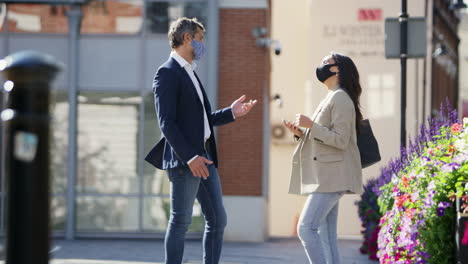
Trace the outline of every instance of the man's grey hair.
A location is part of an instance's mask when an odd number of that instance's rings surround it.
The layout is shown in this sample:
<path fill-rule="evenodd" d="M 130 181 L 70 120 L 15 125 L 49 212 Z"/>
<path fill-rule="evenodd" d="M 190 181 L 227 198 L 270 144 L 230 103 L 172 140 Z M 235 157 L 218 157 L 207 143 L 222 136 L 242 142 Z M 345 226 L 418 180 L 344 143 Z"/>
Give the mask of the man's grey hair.
<path fill-rule="evenodd" d="M 204 25 L 195 18 L 190 18 L 182 17 L 171 23 L 168 34 L 168 36 L 171 48 L 174 49 L 178 47 L 183 44 L 184 33 L 189 33 L 194 38 L 198 30 L 205 31 Z"/>

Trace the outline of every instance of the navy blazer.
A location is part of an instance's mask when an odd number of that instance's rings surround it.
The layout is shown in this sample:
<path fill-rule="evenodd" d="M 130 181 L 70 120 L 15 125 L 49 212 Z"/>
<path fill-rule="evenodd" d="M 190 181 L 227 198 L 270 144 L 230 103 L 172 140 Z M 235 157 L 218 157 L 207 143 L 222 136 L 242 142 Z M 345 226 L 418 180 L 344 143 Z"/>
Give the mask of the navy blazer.
<path fill-rule="evenodd" d="M 156 71 L 153 83 L 153 90 L 155 98 L 155 105 L 159 123 L 162 133 L 162 138 L 148 154 L 145 159 L 157 168 L 164 170 L 186 165 L 188 161 L 196 155 L 202 155 L 204 152 L 204 119 L 203 111 L 205 108 L 211 132 L 211 136 L 208 140 L 209 152 L 216 167 L 218 164 L 217 154 L 213 126 L 223 125 L 234 121 L 233 113 L 230 107 L 212 112 L 211 107 L 201 82 L 196 74 L 195 75 L 198 81 L 203 95 L 204 103 L 204 109 L 194 85 L 190 77 L 184 68 L 183 69 L 175 59 L 171 58 Z"/>

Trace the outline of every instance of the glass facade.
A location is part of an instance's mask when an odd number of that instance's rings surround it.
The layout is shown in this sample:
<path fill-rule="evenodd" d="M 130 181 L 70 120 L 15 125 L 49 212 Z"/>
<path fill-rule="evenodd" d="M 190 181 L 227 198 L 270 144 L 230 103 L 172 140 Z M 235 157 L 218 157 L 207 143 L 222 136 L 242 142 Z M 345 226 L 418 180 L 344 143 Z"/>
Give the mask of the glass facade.
<path fill-rule="evenodd" d="M 152 34 L 163 33 L 167 33 L 170 22 L 173 21 L 179 17 L 195 17 L 205 25 L 206 25 L 207 15 L 207 6 L 205 2 L 174 2 L 152 1 L 148 1 L 146 9 L 146 20 L 147 32 Z"/>
<path fill-rule="evenodd" d="M 152 76 L 158 65 L 167 59 L 170 50 L 166 36 L 169 23 L 180 16 L 196 17 L 206 25 L 208 4 L 204 1 L 107 0 L 103 1 L 90 1 L 82 7 L 81 46 L 77 110 L 77 130 L 75 134 L 77 141 L 76 177 L 73 182 L 68 182 L 69 123 L 69 112 L 70 108 L 66 67 L 53 84 L 51 112 L 52 116 L 51 131 L 51 225 L 56 234 L 66 233 L 69 218 L 74 220 L 73 230 L 75 235 L 94 233 L 105 237 L 105 233 L 151 234 L 163 237 L 169 217 L 170 203 L 169 191 L 170 185 L 165 171 L 158 170 L 143 160 L 145 156 L 160 138 L 161 134 L 157 121 L 151 87 Z M 1 38 L 5 37 L 10 44 L 4 47 L 0 40 L 0 50 L 6 54 L 25 49 L 35 49 L 52 55 L 66 64 L 69 56 L 67 6 L 61 5 L 17 4 L 0 4 Z M 188 231 L 197 236 L 204 230 L 203 217 L 200 206 L 196 203 L 193 212 L 193 221 Z M 5 176 L 1 173 L 0 190 L 0 213 L 4 219 Z M 74 210 L 67 208 L 70 187 L 76 192 L 73 198 Z M 203 77 L 206 66 L 201 65 L 199 75 Z"/>
<path fill-rule="evenodd" d="M 169 196 L 169 183 L 165 172 L 154 168 L 146 162 L 142 163 L 139 154 L 146 154 L 160 136 L 160 131 L 157 125 L 152 93 L 144 97 L 134 93 L 98 92 L 83 92 L 79 94 L 78 119 L 78 172 L 76 186 L 77 193 L 76 210 L 77 231 L 101 231 L 164 232 L 168 222 L 170 205 Z M 196 232 L 203 231 L 202 217 L 199 206 L 194 205 L 194 220 L 190 230 Z M 140 138 L 143 142 L 143 151 L 140 151 Z M 142 171 L 141 177 L 138 171 Z"/>
<path fill-rule="evenodd" d="M 66 14 L 68 7 L 60 5 L 29 4 L 28 4 L 8 4 L 5 22 L 9 32 L 24 33 L 68 33 L 68 22 Z"/>
<path fill-rule="evenodd" d="M 126 0 L 98 0 L 90 1 L 82 7 L 82 17 L 81 34 L 116 34 L 129 35 L 142 33 L 143 27 L 143 22 L 145 18 L 146 30 L 147 34 L 154 34 L 167 33 L 170 22 L 182 16 L 189 17 L 197 17 L 202 23 L 206 25 L 207 19 L 207 3 L 204 1 L 180 1 Z M 68 6 L 56 4 L 52 5 L 40 4 L 8 4 L 8 9 L 6 4 L 0 4 L 0 19 L 2 22 L 2 28 L 7 24 L 9 32 L 22 33 L 51 33 L 62 34 L 68 32 L 68 23 L 67 16 Z"/>
<path fill-rule="evenodd" d="M 139 108 L 141 98 L 137 95 L 124 95 L 101 93 L 82 93 L 79 95 L 78 114 L 78 171 L 76 189 L 79 194 L 121 194 L 126 195 L 139 193 L 137 162 Z"/>
<path fill-rule="evenodd" d="M 81 33 L 86 34 L 139 34 L 142 28 L 144 1 L 139 0 L 115 1 L 106 1 L 90 1 L 82 8 L 83 18 L 81 30 Z"/>
<path fill-rule="evenodd" d="M 64 229 L 66 221 L 66 201 L 67 179 L 68 143 L 68 126 L 69 122 L 68 113 L 69 109 L 68 94 L 66 90 L 55 90 L 51 93 L 52 97 L 51 100 L 52 104 L 50 109 L 52 117 L 51 128 L 50 152 L 51 166 L 51 191 L 52 195 L 51 208 L 51 220 L 53 229 L 62 230 Z"/>

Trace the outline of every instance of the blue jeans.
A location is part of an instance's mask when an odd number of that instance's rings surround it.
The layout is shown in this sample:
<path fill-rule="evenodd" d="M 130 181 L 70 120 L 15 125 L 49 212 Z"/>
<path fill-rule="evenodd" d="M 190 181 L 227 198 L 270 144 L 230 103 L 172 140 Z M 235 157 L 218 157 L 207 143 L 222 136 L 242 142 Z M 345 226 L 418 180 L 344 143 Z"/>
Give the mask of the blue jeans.
<path fill-rule="evenodd" d="M 304 247 L 310 263 L 317 264 L 340 264 L 340 258 L 338 250 L 337 230 L 338 207 L 340 198 L 343 196 L 343 192 L 336 192 L 334 193 L 314 193 L 310 194 L 305 204 L 299 220 L 298 229 L 298 235 Z"/>
<path fill-rule="evenodd" d="M 208 165 L 209 177 L 205 180 L 198 177 L 194 177 L 190 170 L 187 166 L 167 170 L 171 186 L 171 208 L 170 217 L 165 239 L 165 264 L 182 264 L 184 249 L 185 236 L 192 219 L 192 213 L 195 197 L 200 204 L 205 218 L 205 228 L 203 240 L 203 264 L 218 264 L 220 259 L 224 230 L 227 222 L 227 218 L 222 199 L 222 192 L 219 177 L 217 170 L 213 164 Z M 209 155 L 205 156 L 209 159 Z"/>

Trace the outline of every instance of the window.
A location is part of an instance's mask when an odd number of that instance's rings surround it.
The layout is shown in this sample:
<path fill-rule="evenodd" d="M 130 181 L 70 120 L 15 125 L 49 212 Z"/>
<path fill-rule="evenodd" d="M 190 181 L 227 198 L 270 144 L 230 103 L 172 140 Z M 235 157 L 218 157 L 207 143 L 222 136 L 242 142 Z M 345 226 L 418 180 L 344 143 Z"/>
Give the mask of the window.
<path fill-rule="evenodd" d="M 153 34 L 167 34 L 170 23 L 180 17 L 187 17 L 191 18 L 196 17 L 206 28 L 207 14 L 207 4 L 204 2 L 184 2 L 180 3 L 152 1 L 147 3 L 146 12 L 146 29 L 148 33 Z"/>
<path fill-rule="evenodd" d="M 81 93 L 79 97 L 78 114 L 78 174 L 76 187 L 79 193 L 134 194 L 139 192 L 137 173 L 138 123 L 140 97 L 136 94 L 102 93 Z"/>
<path fill-rule="evenodd" d="M 7 7 L 7 16 L 8 30 L 9 32 L 30 33 L 68 33 L 68 22 L 66 14 L 68 7 L 61 5 L 31 4 L 9 4 Z M 3 5 L 2 10 L 3 12 Z"/>
<path fill-rule="evenodd" d="M 108 92 L 89 91 L 80 93 L 78 100 L 78 173 L 75 185 L 77 191 L 76 204 L 77 231 L 150 232 L 165 232 L 170 213 L 169 182 L 165 172 L 154 168 L 146 162 L 142 163 L 140 154 L 146 155 L 160 137 L 160 132 L 156 118 L 152 93 L 142 98 L 138 93 Z M 193 222 L 189 229 L 190 232 L 203 232 L 204 221 L 200 206 L 195 203 L 193 213 Z M 59 229 L 63 224 L 64 201 L 58 197 L 53 202 L 54 225 Z M 143 154 L 139 150 L 141 137 L 143 137 Z M 142 170 L 137 168 L 143 164 Z"/>
<path fill-rule="evenodd" d="M 82 7 L 82 14 L 81 33 L 86 34 L 118 34 L 129 35 L 141 33 L 143 18 L 143 0 L 91 0 Z M 68 20 L 67 13 L 70 7 L 66 5 L 50 4 L 9 4 L 7 14 L 8 32 L 31 33 L 53 33 L 64 34 L 68 32 Z M 2 13 L 0 11 L 0 20 Z"/>
<path fill-rule="evenodd" d="M 370 74 L 368 77 L 368 105 L 369 109 L 368 113 L 371 118 L 381 118 L 394 116 L 395 112 L 395 100 L 396 102 L 395 89 L 396 85 L 395 76 L 392 74 Z"/>
<path fill-rule="evenodd" d="M 51 162 L 50 166 L 51 180 L 51 190 L 52 194 L 50 206 L 52 228 L 54 230 L 64 230 L 66 222 L 66 197 L 67 185 L 68 163 L 68 132 L 69 118 L 68 113 L 69 109 L 68 98 L 67 99 L 68 94 L 66 91 L 54 90 L 51 93 L 51 112 L 52 120 L 51 124 L 50 155 Z"/>
<path fill-rule="evenodd" d="M 106 1 L 98 0 L 94 0 L 87 3 L 83 8 L 83 16 L 82 20 L 81 33 L 86 34 L 137 34 L 141 31 L 143 19 L 142 20 L 143 12 L 143 0 L 104 0 Z"/>

